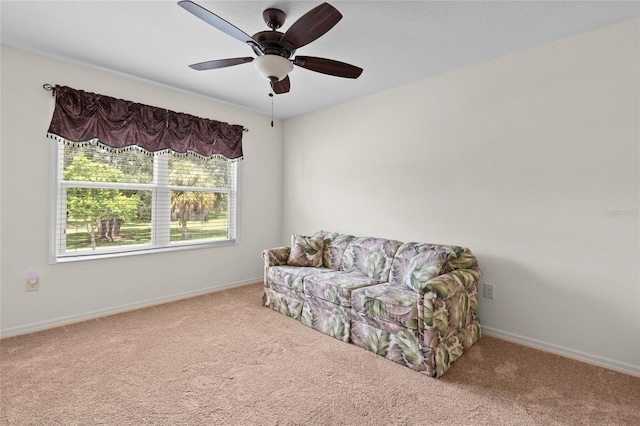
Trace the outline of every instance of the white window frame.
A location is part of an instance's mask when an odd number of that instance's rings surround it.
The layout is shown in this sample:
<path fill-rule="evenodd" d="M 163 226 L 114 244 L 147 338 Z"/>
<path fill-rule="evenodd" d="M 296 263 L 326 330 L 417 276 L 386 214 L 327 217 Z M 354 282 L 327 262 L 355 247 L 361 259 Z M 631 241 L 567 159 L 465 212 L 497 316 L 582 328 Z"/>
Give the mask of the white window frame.
<path fill-rule="evenodd" d="M 63 262 L 107 258 L 190 249 L 219 247 L 239 244 L 240 191 L 242 170 L 241 162 L 232 163 L 235 168 L 236 175 L 230 188 L 190 187 L 168 185 L 168 162 L 169 154 L 159 154 L 154 156 L 154 184 L 130 184 L 63 181 L 62 174 L 64 166 L 61 153 L 64 148 L 62 143 L 50 139 L 50 208 L 49 217 L 50 233 L 49 264 Z M 66 215 L 66 187 L 132 189 L 151 190 L 153 199 L 152 222 L 151 229 L 152 235 L 150 243 L 82 252 L 65 253 L 66 238 L 65 231 L 66 220 L 59 220 Z M 227 230 L 229 234 L 226 239 L 212 241 L 208 240 L 170 241 L 169 231 L 170 217 L 161 215 L 156 204 L 160 198 L 170 200 L 171 190 L 179 190 L 209 192 L 220 192 L 228 194 Z M 163 233 L 157 231 L 161 229 L 167 230 Z M 164 197 L 158 197 L 162 192 Z M 169 211 L 166 207 L 162 210 Z"/>

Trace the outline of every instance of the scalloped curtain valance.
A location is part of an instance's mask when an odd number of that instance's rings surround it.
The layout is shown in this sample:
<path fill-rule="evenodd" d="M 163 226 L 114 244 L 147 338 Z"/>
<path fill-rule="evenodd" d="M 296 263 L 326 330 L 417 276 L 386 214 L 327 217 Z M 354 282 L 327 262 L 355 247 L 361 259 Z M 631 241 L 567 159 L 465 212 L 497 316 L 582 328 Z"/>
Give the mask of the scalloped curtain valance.
<path fill-rule="evenodd" d="M 193 154 L 206 158 L 223 157 L 229 160 L 241 160 L 243 156 L 242 148 L 243 126 L 230 124 L 155 107 L 56 85 L 55 90 L 55 108 L 48 132 L 48 136 L 71 144 L 99 143 L 110 149 L 122 150 L 136 146 L 152 154 L 164 152 L 186 155 Z"/>

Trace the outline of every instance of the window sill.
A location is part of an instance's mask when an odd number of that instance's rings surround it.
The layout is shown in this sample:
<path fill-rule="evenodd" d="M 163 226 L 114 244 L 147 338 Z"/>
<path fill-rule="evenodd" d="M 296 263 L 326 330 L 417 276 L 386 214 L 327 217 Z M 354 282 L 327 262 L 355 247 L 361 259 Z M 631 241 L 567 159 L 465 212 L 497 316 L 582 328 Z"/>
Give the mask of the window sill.
<path fill-rule="evenodd" d="M 133 249 L 125 251 L 113 252 L 89 253 L 89 252 L 72 255 L 67 255 L 51 258 L 49 264 L 63 263 L 81 261 L 107 259 L 122 257 L 159 253 L 199 249 L 216 248 L 228 246 L 239 245 L 236 239 L 211 242 L 180 244 L 181 243 L 165 247 L 152 247 L 140 249 Z"/>

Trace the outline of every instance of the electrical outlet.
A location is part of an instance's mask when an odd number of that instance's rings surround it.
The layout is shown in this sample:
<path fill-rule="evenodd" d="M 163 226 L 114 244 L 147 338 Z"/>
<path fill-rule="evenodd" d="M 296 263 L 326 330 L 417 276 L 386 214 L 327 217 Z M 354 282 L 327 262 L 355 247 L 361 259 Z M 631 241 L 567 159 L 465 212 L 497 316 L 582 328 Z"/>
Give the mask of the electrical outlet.
<path fill-rule="evenodd" d="M 26 290 L 27 292 L 38 291 L 39 289 L 39 277 L 28 277 L 26 281 Z"/>
<path fill-rule="evenodd" d="M 494 299 L 494 286 L 493 284 L 485 283 L 483 285 L 483 297 L 486 298 L 490 299 Z"/>

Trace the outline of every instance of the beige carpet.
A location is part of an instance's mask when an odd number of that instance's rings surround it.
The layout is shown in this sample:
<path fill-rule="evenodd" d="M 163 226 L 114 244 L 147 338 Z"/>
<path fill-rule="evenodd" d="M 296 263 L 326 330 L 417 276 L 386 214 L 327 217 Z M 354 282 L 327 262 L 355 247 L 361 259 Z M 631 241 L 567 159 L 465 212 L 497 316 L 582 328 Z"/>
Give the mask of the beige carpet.
<path fill-rule="evenodd" d="M 0 341 L 1 419 L 3 425 L 430 425 L 640 425 L 640 379 L 486 336 L 472 348 L 440 379 L 429 378 L 355 346 L 328 337 L 282 315 L 260 306 L 262 287 L 257 284 Z"/>

